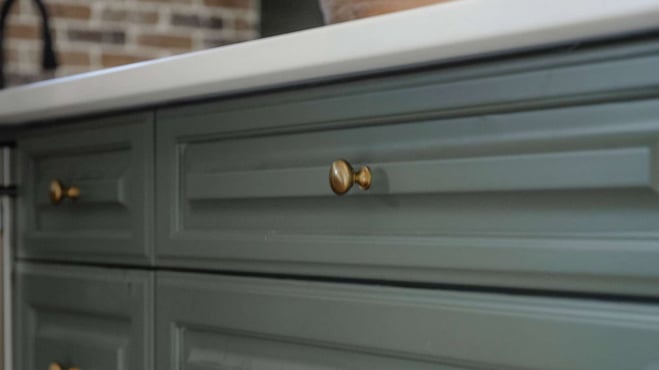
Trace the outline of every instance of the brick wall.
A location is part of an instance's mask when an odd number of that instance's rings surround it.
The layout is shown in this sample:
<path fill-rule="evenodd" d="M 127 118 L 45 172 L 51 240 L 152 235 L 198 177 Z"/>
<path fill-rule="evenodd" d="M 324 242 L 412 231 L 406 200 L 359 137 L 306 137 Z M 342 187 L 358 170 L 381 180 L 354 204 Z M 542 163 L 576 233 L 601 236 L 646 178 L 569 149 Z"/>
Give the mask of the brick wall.
<path fill-rule="evenodd" d="M 58 77 L 141 61 L 253 39 L 258 36 L 259 12 L 259 0 L 44 0 L 51 14 L 51 28 L 60 66 L 54 74 Z M 16 85 L 52 77 L 43 74 L 40 67 L 42 44 L 40 38 L 40 18 L 31 0 L 18 0 L 12 9 L 7 23 L 5 42 L 6 78 L 9 85 Z"/>

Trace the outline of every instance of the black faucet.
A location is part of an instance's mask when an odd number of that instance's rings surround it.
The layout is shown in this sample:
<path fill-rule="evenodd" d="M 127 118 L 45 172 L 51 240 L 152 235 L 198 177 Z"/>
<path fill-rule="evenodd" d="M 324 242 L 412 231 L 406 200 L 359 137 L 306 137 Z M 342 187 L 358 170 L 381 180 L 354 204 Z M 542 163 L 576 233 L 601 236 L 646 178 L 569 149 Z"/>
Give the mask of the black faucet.
<path fill-rule="evenodd" d="M 41 16 L 42 22 L 42 39 L 43 43 L 42 68 L 46 71 L 51 71 L 56 69 L 58 64 L 53 45 L 49 24 L 49 17 L 47 9 L 42 0 L 33 0 Z M 5 0 L 0 9 L 0 89 L 4 88 L 6 83 L 4 72 L 5 57 L 4 52 L 4 43 L 6 24 L 6 20 L 9 14 L 11 7 L 15 2 L 15 0 Z"/>

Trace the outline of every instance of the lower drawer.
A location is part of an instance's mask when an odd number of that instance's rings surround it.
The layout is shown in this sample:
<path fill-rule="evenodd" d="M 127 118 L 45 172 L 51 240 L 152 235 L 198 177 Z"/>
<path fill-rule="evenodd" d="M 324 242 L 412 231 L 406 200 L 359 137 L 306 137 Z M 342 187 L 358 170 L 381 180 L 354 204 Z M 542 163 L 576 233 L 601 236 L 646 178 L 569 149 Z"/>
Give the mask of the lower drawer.
<path fill-rule="evenodd" d="M 31 370 L 42 370 L 58 368 L 88 370 L 152 370 L 152 312 L 153 281 L 151 273 L 111 269 L 19 264 L 17 269 L 15 343 L 16 347 L 16 369 Z"/>
<path fill-rule="evenodd" d="M 524 297 L 411 289 L 212 276 L 178 273 L 162 273 L 157 280 L 156 356 L 157 368 L 161 370 L 270 369 L 557 369 L 639 370 L 659 369 L 659 307 L 640 304 L 607 303 L 591 301 Z"/>

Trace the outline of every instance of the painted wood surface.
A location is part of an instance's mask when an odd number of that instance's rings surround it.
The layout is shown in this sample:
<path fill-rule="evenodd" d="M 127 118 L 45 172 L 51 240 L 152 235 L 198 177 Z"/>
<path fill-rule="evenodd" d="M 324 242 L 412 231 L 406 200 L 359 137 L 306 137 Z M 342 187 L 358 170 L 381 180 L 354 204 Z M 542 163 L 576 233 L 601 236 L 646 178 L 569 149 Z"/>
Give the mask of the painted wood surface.
<path fill-rule="evenodd" d="M 141 113 L 82 123 L 58 129 L 37 130 L 18 140 L 18 151 L 21 156 L 19 168 L 20 173 L 19 219 L 18 253 L 20 257 L 66 261 L 82 261 L 104 263 L 149 264 L 152 256 L 153 162 L 153 113 Z M 65 199 L 58 205 L 51 204 L 49 197 L 49 182 L 55 179 L 60 180 L 65 186 L 76 185 L 82 191 L 78 200 Z"/>
<path fill-rule="evenodd" d="M 659 296 L 659 167 L 657 153 L 659 143 L 658 44 L 628 44 L 618 47 L 601 47 L 572 52 L 558 51 L 547 54 L 368 80 L 161 110 L 157 115 L 157 169 L 159 180 L 156 211 L 157 264 L 161 266 L 413 281 L 455 284 Z M 329 165 L 336 159 L 346 159 L 357 165 L 371 166 L 374 183 L 367 193 L 354 190 L 346 197 L 336 198 L 328 185 Z"/>
<path fill-rule="evenodd" d="M 57 363 L 66 368 L 73 367 L 85 370 L 153 370 L 153 274 L 148 272 L 82 267 L 29 264 L 19 263 L 17 267 L 16 284 L 16 319 L 15 369 L 48 369 L 51 363 Z"/>
<path fill-rule="evenodd" d="M 426 290 L 406 289 L 245 278 L 218 277 L 200 274 L 157 273 L 157 368 L 161 370 L 264 369 L 430 369 L 453 370 L 461 369 L 608 370 L 649 370 L 659 367 L 659 354 L 656 350 L 659 339 L 659 308 L 655 305 L 605 303 L 593 301 L 536 298 Z"/>
<path fill-rule="evenodd" d="M 625 303 L 611 299 L 559 298 L 562 291 L 657 297 L 659 293 L 659 79 L 659 44 L 643 42 L 572 52 L 565 51 L 442 69 L 157 110 L 155 126 L 153 113 L 120 116 L 52 129 L 36 129 L 19 140 L 21 158 L 16 310 L 17 369 L 44 369 L 53 361 L 85 370 L 346 369 L 422 369 L 659 370 L 659 307 L 656 303 Z M 340 199 L 331 193 L 327 177 L 331 161 L 341 158 L 372 167 L 374 186 L 367 192 L 354 191 Z M 432 283 L 436 290 L 303 281 L 312 274 L 332 279 L 363 278 Z M 81 186 L 82 198 L 54 207 L 48 202 L 46 184 L 52 177 Z M 441 290 L 467 286 L 550 290 L 553 298 Z M 155 243 L 157 271 L 28 263 L 24 259 L 139 267 L 148 266 Z M 220 276 L 223 270 L 296 275 L 300 281 Z M 203 269 L 204 273 L 170 272 L 171 268 Z"/>

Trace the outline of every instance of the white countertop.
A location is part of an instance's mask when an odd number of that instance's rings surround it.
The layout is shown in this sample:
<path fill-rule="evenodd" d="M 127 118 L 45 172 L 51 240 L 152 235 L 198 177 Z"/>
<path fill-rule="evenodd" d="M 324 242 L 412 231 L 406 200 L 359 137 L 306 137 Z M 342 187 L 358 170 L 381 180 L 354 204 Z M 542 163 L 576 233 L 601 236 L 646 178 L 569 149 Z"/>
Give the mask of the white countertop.
<path fill-rule="evenodd" d="M 438 62 L 479 55 L 582 40 L 659 28 L 659 0 L 457 0 L 452 2 L 269 38 L 64 78 L 13 88 L 0 92 L 0 125 L 14 125 L 30 121 L 137 107 L 185 99 L 206 97 L 288 85 L 303 82 Z"/>

